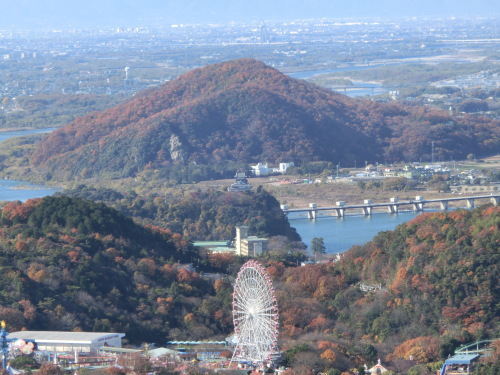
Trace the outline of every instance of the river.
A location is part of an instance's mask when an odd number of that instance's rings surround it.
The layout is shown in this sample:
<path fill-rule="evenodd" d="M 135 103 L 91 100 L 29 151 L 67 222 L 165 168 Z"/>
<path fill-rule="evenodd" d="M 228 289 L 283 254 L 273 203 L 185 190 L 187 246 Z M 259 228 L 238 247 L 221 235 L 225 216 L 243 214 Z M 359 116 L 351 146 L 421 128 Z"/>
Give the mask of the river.
<path fill-rule="evenodd" d="M 377 95 L 391 91 L 387 88 L 385 88 L 379 84 L 370 82 L 353 81 L 353 86 L 346 89 L 333 89 L 333 90 L 354 98 L 355 97 Z M 363 70 L 380 66 L 385 66 L 385 64 L 378 64 L 374 65 L 350 66 L 322 70 L 300 71 L 287 74 L 292 78 L 305 79 L 310 78 L 316 75 L 345 71 Z M 396 65 L 399 63 L 392 63 L 386 65 Z"/>
<path fill-rule="evenodd" d="M 383 66 L 394 65 L 398 65 L 401 63 L 389 63 L 387 64 L 378 64 L 368 65 L 346 66 L 322 70 L 313 70 L 299 71 L 290 73 L 286 73 L 291 77 L 301 79 L 306 79 L 312 77 L 316 75 L 347 71 L 364 70 L 378 67 Z"/>
<path fill-rule="evenodd" d="M 29 130 L 24 129 L 1 132 L 0 130 L 0 142 L 1 142 L 9 138 L 28 135 L 37 134 L 49 133 L 56 129 L 57 128 L 45 128 L 41 129 L 27 129 Z"/>
<path fill-rule="evenodd" d="M 53 194 L 62 189 L 55 188 L 39 185 L 31 184 L 25 181 L 0 179 L 0 201 L 13 201 L 18 200 L 23 202 L 29 199 L 44 197 Z"/>
<path fill-rule="evenodd" d="M 0 201 L 11 201 L 18 200 L 23 202 L 29 199 L 38 198 L 53 194 L 61 189 L 49 187 L 41 185 L 31 184 L 27 182 L 18 180 L 10 180 L 0 179 Z M 0 148 L 1 146 L 1 142 L 14 137 L 38 134 L 49 133 L 56 128 L 46 128 L 44 129 L 14 130 L 12 131 L 0 132 Z"/>
<path fill-rule="evenodd" d="M 382 231 L 393 230 L 398 225 L 411 220 L 417 216 L 417 213 L 408 211 L 396 214 L 382 213 L 376 213 L 371 216 L 353 215 L 342 218 L 332 217 L 320 217 L 315 220 L 311 220 L 304 217 L 289 217 L 290 225 L 296 229 L 305 244 L 310 248 L 312 239 L 316 237 L 324 239 L 327 254 L 341 253 L 356 245 L 361 245 L 367 243 L 378 233 Z"/>

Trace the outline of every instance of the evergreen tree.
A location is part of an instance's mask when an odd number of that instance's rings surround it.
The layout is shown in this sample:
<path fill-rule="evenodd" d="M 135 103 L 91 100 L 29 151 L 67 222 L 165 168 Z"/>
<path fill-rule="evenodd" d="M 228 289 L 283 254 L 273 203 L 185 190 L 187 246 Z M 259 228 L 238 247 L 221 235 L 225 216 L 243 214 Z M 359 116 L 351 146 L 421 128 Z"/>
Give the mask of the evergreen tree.
<path fill-rule="evenodd" d="M 324 243 L 324 239 L 321 237 L 316 237 L 312 239 L 311 244 L 311 251 L 315 254 L 325 254 L 326 252 L 326 248 Z"/>

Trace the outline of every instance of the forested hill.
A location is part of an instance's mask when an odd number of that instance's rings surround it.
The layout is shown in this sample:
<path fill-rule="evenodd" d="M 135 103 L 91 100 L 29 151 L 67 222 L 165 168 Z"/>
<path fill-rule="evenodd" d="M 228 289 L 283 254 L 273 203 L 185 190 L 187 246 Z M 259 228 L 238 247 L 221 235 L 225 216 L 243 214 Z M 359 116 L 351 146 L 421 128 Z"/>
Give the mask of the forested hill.
<path fill-rule="evenodd" d="M 239 192 L 232 192 L 215 190 L 199 191 L 183 191 L 180 187 L 170 194 L 164 190 L 165 195 L 161 197 L 157 194 L 145 195 L 140 195 L 130 192 L 125 194 L 106 188 L 97 188 L 80 185 L 73 189 L 66 190 L 56 195 L 63 195 L 88 199 L 101 202 L 118 210 L 126 216 L 143 225 L 151 225 L 167 228 L 176 233 L 180 233 L 194 240 L 212 240 L 217 241 L 234 239 L 235 233 L 235 226 L 244 225 L 248 226 L 250 234 L 264 237 L 279 236 L 285 236 L 291 241 L 300 241 L 300 237 L 296 231 L 290 224 L 280 207 L 279 201 L 260 186 L 255 191 Z"/>
<path fill-rule="evenodd" d="M 407 160 L 430 159 L 429 139 L 433 139 L 435 156 L 444 159 L 462 159 L 470 153 L 480 156 L 496 152 L 500 146 L 499 123 L 485 118 L 468 116 L 450 116 L 447 112 L 425 107 L 406 107 L 400 104 L 380 104 L 364 100 L 356 100 L 300 80 L 291 78 L 260 62 L 249 59 L 241 59 L 196 69 L 158 88 L 142 92 L 129 102 L 103 112 L 91 114 L 76 120 L 47 136 L 30 158 L 32 163 L 48 177 L 66 178 L 99 176 L 110 177 L 134 176 L 145 170 L 156 171 L 152 176 L 191 181 L 224 176 L 238 164 L 262 161 L 274 162 L 291 161 L 298 163 L 305 161 L 322 160 L 354 165 L 354 160 Z"/>
<path fill-rule="evenodd" d="M 220 257 L 199 253 L 185 236 L 206 234 L 207 230 L 223 235 L 230 229 L 227 239 L 233 239 L 236 218 L 242 218 L 255 234 L 269 233 L 287 235 L 293 240 L 301 240 L 296 231 L 292 230 L 274 198 L 261 189 L 254 193 L 208 193 L 202 198 L 194 194 L 168 207 L 139 198 L 123 197 L 123 202 L 132 199 L 126 207 L 149 215 L 149 209 L 159 215 L 166 215 L 185 235 L 155 226 L 141 226 L 114 209 L 91 200 L 64 196 L 47 197 L 20 202 L 9 202 L 0 207 L 0 318 L 8 322 L 10 330 L 70 330 L 124 332 L 132 343 L 151 342 L 164 343 L 167 338 L 193 340 L 226 337 L 231 331 L 231 285 L 228 281 L 203 279 L 199 274 L 203 272 L 236 271 L 244 260 L 227 253 Z M 87 189 L 78 191 L 80 195 L 91 195 L 95 199 L 120 193 L 106 191 L 100 192 Z M 193 264 L 197 270 L 184 266 Z M 292 250 L 283 248 L 280 252 Z"/>
<path fill-rule="evenodd" d="M 208 298 L 213 291 L 211 285 L 200 279 L 197 274 L 183 268 L 181 264 L 199 261 L 197 252 L 181 235 L 157 228 L 145 228 L 135 224 L 115 210 L 91 201 L 66 197 L 47 197 L 27 201 L 6 203 L 0 212 L 0 316 L 8 323 L 11 330 L 19 330 L 23 328 L 39 330 L 69 330 L 126 332 L 129 340 L 136 342 L 154 340 L 162 343 L 170 329 L 183 325 L 181 312 L 190 309 L 181 298 L 204 295 Z M 207 328 L 202 328 L 212 334 L 217 333 Z"/>
<path fill-rule="evenodd" d="M 425 213 L 407 223 L 401 224 L 393 231 L 381 232 L 368 244 L 351 248 L 337 264 L 311 265 L 294 269 L 273 266 L 267 269 L 273 275 L 279 301 L 283 336 L 292 338 L 294 344 L 284 348 L 292 365 L 300 365 L 318 369 L 325 365 L 347 370 L 353 363 L 347 365 L 346 360 L 354 361 L 356 366 L 381 358 L 384 362 L 414 357 L 417 363 L 424 364 L 446 359 L 461 344 L 500 337 L 500 290 L 498 286 L 500 275 L 500 208 L 490 206 L 471 210 L 463 210 L 446 213 Z"/>

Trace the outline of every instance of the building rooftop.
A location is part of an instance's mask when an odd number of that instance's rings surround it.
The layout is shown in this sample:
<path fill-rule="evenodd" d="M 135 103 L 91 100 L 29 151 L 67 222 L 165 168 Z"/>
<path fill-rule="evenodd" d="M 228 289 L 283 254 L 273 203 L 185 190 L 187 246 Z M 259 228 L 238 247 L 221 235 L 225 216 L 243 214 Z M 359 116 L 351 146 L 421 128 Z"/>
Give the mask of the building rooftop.
<path fill-rule="evenodd" d="M 480 355 L 474 354 L 465 354 L 461 355 L 456 355 L 450 358 L 449 358 L 445 361 L 445 365 L 462 364 L 470 364 L 474 361 L 480 357 Z"/>
<path fill-rule="evenodd" d="M 266 241 L 269 239 L 265 238 L 260 238 L 256 236 L 249 236 L 246 238 L 244 238 L 244 240 L 251 241 Z"/>
<path fill-rule="evenodd" d="M 95 332 L 73 332 L 51 331 L 18 331 L 9 333 L 7 337 L 9 338 L 26 339 L 31 339 L 38 342 L 51 343 L 76 343 L 89 344 L 98 341 L 105 341 L 109 339 L 115 339 L 119 337 L 121 338 L 126 335 L 123 333 Z"/>
<path fill-rule="evenodd" d="M 195 246 L 202 247 L 221 247 L 228 246 L 230 242 L 231 241 L 196 241 L 192 244 Z"/>

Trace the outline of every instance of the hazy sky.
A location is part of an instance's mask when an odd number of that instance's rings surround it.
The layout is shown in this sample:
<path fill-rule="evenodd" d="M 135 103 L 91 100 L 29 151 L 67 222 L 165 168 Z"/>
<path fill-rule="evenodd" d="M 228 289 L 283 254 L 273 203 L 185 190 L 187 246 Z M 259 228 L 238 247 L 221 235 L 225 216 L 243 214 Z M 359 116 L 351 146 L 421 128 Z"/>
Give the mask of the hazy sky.
<path fill-rule="evenodd" d="M 265 20 L 284 20 L 309 18 L 380 17 L 429 17 L 500 16 L 500 7 L 497 0 L 180 0 L 176 1 L 166 0 L 0 0 L 0 29 L 21 28 L 25 29 L 137 25 L 144 26 L 157 26 L 162 24 L 183 23 L 208 23 L 247 22 Z"/>

